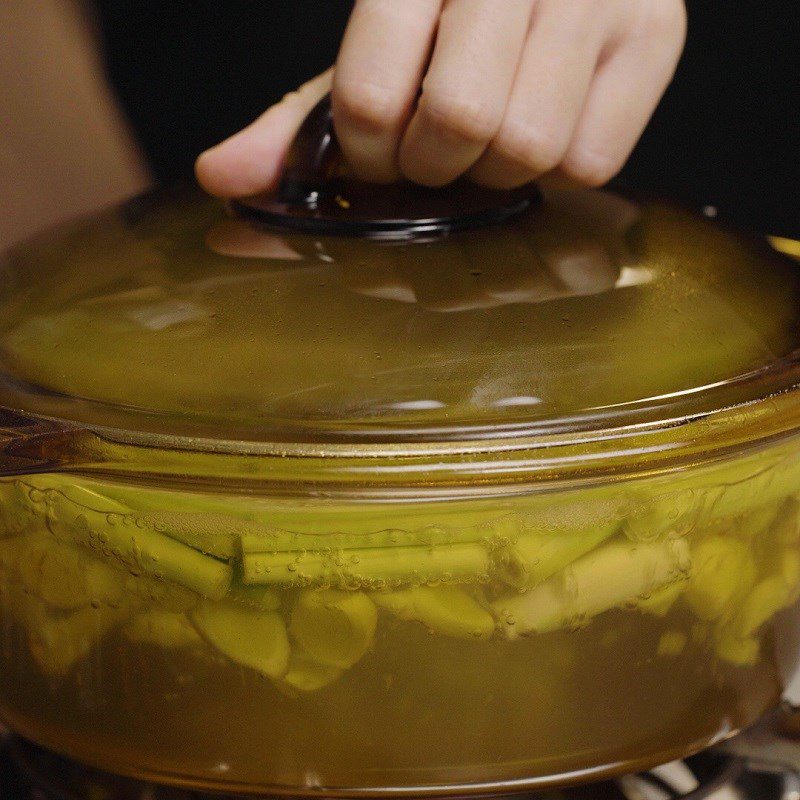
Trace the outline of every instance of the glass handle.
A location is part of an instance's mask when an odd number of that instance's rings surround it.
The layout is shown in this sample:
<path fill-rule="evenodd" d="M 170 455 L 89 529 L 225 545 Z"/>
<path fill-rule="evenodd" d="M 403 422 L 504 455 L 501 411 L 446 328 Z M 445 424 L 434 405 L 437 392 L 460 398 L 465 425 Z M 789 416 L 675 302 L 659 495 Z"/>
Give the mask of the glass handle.
<path fill-rule="evenodd" d="M 301 125 L 287 154 L 283 174 L 279 184 L 278 197 L 281 202 L 315 208 L 325 192 L 329 182 L 340 166 L 341 154 L 333 127 L 331 97 L 328 92 L 314 107 Z"/>
<path fill-rule="evenodd" d="M 377 186 L 348 175 L 333 125 L 331 98 L 328 93 L 317 104 L 302 123 L 287 153 L 284 168 L 276 190 L 230 203 L 232 211 L 242 217 L 275 230 L 311 233 L 317 235 L 365 237 L 385 240 L 424 241 L 456 231 L 496 224 L 525 211 L 541 198 L 536 186 L 531 184 L 512 190 L 490 190 L 460 179 L 445 187 L 431 188 L 404 181 Z"/>

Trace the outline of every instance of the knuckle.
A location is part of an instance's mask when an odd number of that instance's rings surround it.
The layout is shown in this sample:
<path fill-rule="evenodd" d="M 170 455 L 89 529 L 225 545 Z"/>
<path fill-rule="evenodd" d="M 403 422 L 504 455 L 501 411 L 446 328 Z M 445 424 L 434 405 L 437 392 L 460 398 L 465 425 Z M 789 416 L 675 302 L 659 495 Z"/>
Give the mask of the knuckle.
<path fill-rule="evenodd" d="M 612 179 L 618 173 L 622 166 L 618 159 L 606 154 L 583 149 L 578 149 L 567 154 L 562 164 L 562 170 L 568 177 L 588 187 L 598 187 L 602 186 Z"/>
<path fill-rule="evenodd" d="M 501 128 L 492 146 L 495 151 L 504 158 L 520 165 L 536 174 L 548 172 L 558 166 L 565 154 L 568 144 L 568 140 L 553 127 L 525 123 L 505 122 Z"/>
<path fill-rule="evenodd" d="M 431 125 L 451 136 L 471 143 L 486 144 L 495 136 L 502 120 L 502 112 L 482 99 L 465 95 L 460 96 L 429 90 L 423 93 L 419 109 Z"/>
<path fill-rule="evenodd" d="M 353 81 L 349 82 L 337 82 L 334 86 L 333 100 L 335 109 L 343 114 L 349 122 L 367 130 L 381 132 L 395 127 L 402 115 L 402 110 L 394 98 L 391 90 L 376 83 L 365 81 Z"/>
<path fill-rule="evenodd" d="M 290 91 L 283 95 L 279 104 L 290 106 L 288 105 L 297 105 L 302 104 L 304 93 L 304 87 L 300 87 Z"/>

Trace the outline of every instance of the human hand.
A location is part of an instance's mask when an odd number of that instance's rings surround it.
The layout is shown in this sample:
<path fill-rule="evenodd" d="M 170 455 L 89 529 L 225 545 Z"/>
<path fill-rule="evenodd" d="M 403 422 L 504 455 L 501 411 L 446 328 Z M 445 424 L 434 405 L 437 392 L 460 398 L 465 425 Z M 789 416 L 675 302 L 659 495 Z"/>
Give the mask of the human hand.
<path fill-rule="evenodd" d="M 426 185 L 441 186 L 464 174 L 486 187 L 511 188 L 545 176 L 591 186 L 603 185 L 623 167 L 672 76 L 684 42 L 686 18 L 683 0 L 426 0 L 356 0 L 335 67 L 317 77 L 272 107 L 247 128 L 200 156 L 196 166 L 198 181 L 213 195 L 238 198 L 271 189 L 278 180 L 284 156 L 302 120 L 324 94 L 332 90 L 335 127 L 345 159 L 356 177 L 385 183 L 403 177 Z"/>

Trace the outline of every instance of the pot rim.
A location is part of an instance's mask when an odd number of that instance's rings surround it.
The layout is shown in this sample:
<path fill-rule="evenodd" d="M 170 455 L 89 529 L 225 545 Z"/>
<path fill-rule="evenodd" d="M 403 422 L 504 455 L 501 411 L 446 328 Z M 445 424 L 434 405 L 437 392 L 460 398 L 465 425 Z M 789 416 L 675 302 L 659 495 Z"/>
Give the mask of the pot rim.
<path fill-rule="evenodd" d="M 757 452 L 793 438 L 800 433 L 800 356 L 797 352 L 779 373 L 783 385 L 776 385 L 774 367 L 753 374 L 731 386 L 713 387 L 730 397 L 732 387 L 745 399 L 755 387 L 771 388 L 756 400 L 740 399 L 712 410 L 692 411 L 692 398 L 670 406 L 671 415 L 655 415 L 653 404 L 615 425 L 573 426 L 484 439 L 373 443 L 280 443 L 143 433 L 106 426 L 83 425 L 0 406 L 0 476 L 36 471 L 76 471 L 135 481 L 162 479 L 192 483 L 223 479 L 244 488 L 274 489 L 282 494 L 321 491 L 363 497 L 403 496 L 450 497 L 480 493 L 515 494 L 567 486 L 585 486 L 655 474 L 675 472 Z"/>

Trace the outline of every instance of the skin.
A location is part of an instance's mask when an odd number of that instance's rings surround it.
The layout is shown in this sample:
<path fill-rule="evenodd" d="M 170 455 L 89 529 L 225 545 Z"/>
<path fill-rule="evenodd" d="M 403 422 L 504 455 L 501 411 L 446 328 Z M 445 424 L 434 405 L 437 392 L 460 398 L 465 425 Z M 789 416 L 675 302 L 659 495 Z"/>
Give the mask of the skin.
<path fill-rule="evenodd" d="M 0 197 L 0 250 L 44 229 L 120 201 L 145 189 L 151 181 L 144 160 L 104 78 L 102 61 L 92 26 L 80 0 L 21 0 L 12 3 L 0 2 L 0 31 L 4 32 L 0 49 Z"/>
<path fill-rule="evenodd" d="M 623 167 L 673 75 L 685 40 L 686 12 L 681 0 L 482 0 L 356 0 L 335 66 L 285 97 L 245 129 L 201 155 L 196 164 L 197 177 L 208 192 L 221 197 L 242 197 L 274 188 L 288 147 L 304 116 L 326 92 L 332 91 L 335 127 L 345 156 L 357 177 L 386 183 L 403 177 L 430 186 L 442 186 L 463 175 L 487 187 L 508 188 L 544 178 L 546 182 L 601 186 Z"/>

